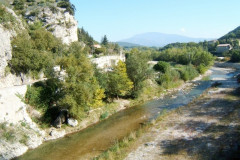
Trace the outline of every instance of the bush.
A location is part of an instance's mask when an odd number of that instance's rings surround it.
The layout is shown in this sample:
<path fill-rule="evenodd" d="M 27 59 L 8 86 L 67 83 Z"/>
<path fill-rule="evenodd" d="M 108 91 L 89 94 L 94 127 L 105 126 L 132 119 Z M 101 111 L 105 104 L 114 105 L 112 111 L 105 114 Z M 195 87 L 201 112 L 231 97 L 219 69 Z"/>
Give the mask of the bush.
<path fill-rule="evenodd" d="M 11 13 L 7 12 L 6 8 L 4 6 L 0 5 L 0 22 L 5 28 L 10 29 L 11 25 L 11 23 L 14 23 L 15 22 L 15 18 Z"/>
<path fill-rule="evenodd" d="M 76 14 L 75 13 L 75 6 L 68 1 L 61 1 L 59 2 L 58 2 L 57 6 L 61 8 L 65 8 L 66 10 L 66 12 L 68 12 L 72 15 Z"/>
<path fill-rule="evenodd" d="M 199 74 L 197 70 L 195 69 L 193 65 L 189 65 L 182 67 L 179 71 L 181 76 L 181 80 L 182 79 L 185 81 L 191 80 L 198 76 Z"/>
<path fill-rule="evenodd" d="M 198 72 L 201 74 L 205 73 L 207 71 L 208 67 L 204 66 L 206 65 L 200 64 L 197 68 Z"/>
<path fill-rule="evenodd" d="M 27 91 L 25 95 L 25 99 L 26 103 L 37 108 L 38 109 L 43 110 L 41 111 L 46 112 L 49 107 L 53 106 L 54 103 L 58 103 L 57 102 L 62 96 L 61 90 L 61 86 L 60 82 L 56 79 L 50 79 L 44 82 L 37 82 L 32 85 L 27 87 Z"/>
<path fill-rule="evenodd" d="M 22 0 L 15 0 L 13 1 L 14 9 L 17 10 L 23 10 L 24 8 L 24 1 Z"/>
<path fill-rule="evenodd" d="M 107 118 L 109 114 L 107 111 L 103 113 L 100 115 L 100 120 L 103 120 Z"/>
<path fill-rule="evenodd" d="M 170 68 L 170 64 L 168 62 L 160 61 L 155 65 L 154 66 L 153 68 L 157 71 L 159 71 L 163 73 L 167 72 Z"/>
<path fill-rule="evenodd" d="M 167 88 L 169 88 L 167 87 L 171 84 L 169 83 L 175 82 L 180 79 L 180 75 L 179 72 L 173 69 L 170 69 L 164 73 L 160 73 L 159 76 L 159 78 L 155 81 L 159 82 L 157 83 L 161 85 L 165 84 Z"/>
<path fill-rule="evenodd" d="M 230 52 L 231 57 L 230 61 L 233 62 L 240 62 L 240 50 L 233 50 L 231 51 Z"/>

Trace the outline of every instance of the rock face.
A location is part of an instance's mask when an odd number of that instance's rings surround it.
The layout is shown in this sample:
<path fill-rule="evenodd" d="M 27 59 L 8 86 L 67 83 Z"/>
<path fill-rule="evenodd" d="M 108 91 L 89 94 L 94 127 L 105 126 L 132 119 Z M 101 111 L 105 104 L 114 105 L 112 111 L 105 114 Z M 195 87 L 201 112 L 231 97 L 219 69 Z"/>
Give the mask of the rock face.
<path fill-rule="evenodd" d="M 21 80 L 15 76 L 13 75 L 5 76 L 5 69 L 8 64 L 8 61 L 11 60 L 12 56 L 12 52 L 11 41 L 12 37 L 14 37 L 19 30 L 23 30 L 24 28 L 24 26 L 20 19 L 14 12 L 14 11 L 6 7 L 6 12 L 7 12 L 12 15 L 15 19 L 15 21 L 10 23 L 11 22 L 7 23 L 11 26 L 13 26 L 9 29 L 6 29 L 1 23 L 0 26 L 0 88 L 8 86 L 13 86 L 11 85 L 16 84 L 17 85 L 21 83 Z"/>
<path fill-rule="evenodd" d="M 8 62 L 12 57 L 12 51 L 11 44 L 11 40 L 10 40 L 12 35 L 11 34 L 10 32 L 5 30 L 3 26 L 0 23 L 0 49 L 1 47 L 0 52 L 0 59 L 1 57 L 0 66 L 0 77 L 3 77 L 5 73 L 5 67 L 7 66 Z"/>
<path fill-rule="evenodd" d="M 48 8 L 50 7 L 45 7 L 41 8 L 39 14 L 35 16 L 31 16 L 31 10 L 26 13 L 26 17 L 28 21 L 28 23 L 32 23 L 37 20 L 40 20 L 48 30 L 48 31 L 52 32 L 53 35 L 61 39 L 63 43 L 68 44 L 69 44 L 75 41 L 78 41 L 78 37 L 77 33 L 78 25 L 77 21 L 74 18 L 74 16 L 69 14 L 69 12 L 65 12 L 65 9 L 59 8 L 55 6 L 51 6 L 56 8 L 55 9 L 55 10 Z"/>

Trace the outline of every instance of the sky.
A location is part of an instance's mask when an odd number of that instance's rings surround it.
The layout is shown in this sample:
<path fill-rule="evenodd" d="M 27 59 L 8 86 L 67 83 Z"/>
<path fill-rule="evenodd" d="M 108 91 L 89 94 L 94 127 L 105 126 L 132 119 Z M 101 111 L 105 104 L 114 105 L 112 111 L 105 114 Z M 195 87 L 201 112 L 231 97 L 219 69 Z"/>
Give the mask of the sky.
<path fill-rule="evenodd" d="M 149 32 L 157 32 L 171 34 L 177 34 L 197 38 L 218 38 L 239 26 L 240 26 L 240 0 L 69 0 L 75 5 L 76 9 L 75 17 L 78 22 L 79 28 L 83 27 L 95 40 L 100 41 L 104 35 L 107 35 L 108 39 L 113 42 L 132 37 L 133 35 Z"/>

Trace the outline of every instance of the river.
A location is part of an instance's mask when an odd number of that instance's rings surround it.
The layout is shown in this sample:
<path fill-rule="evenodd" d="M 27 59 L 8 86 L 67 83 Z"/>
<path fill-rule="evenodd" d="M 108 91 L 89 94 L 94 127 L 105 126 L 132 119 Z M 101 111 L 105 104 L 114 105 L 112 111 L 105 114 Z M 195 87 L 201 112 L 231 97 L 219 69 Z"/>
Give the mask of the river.
<path fill-rule="evenodd" d="M 159 113 L 163 110 L 170 110 L 186 105 L 201 94 L 208 88 L 209 88 L 214 81 L 219 78 L 231 78 L 234 73 L 214 67 L 211 69 L 212 73 L 209 80 L 193 82 L 195 83 L 194 87 L 188 90 L 180 90 L 176 92 L 171 95 L 165 96 L 163 99 L 153 100 L 141 105 L 129 108 L 119 112 L 113 115 L 107 119 L 89 127 L 77 133 L 72 134 L 68 135 L 63 138 L 47 142 L 46 142 L 34 150 L 30 150 L 22 156 L 14 159 L 19 160 L 57 160 L 61 159 L 78 160 L 84 159 L 82 160 L 90 159 L 98 155 L 102 152 L 107 149 L 117 141 L 121 139 L 139 128 L 140 128 L 142 122 L 143 123 L 149 121 L 159 116 Z"/>

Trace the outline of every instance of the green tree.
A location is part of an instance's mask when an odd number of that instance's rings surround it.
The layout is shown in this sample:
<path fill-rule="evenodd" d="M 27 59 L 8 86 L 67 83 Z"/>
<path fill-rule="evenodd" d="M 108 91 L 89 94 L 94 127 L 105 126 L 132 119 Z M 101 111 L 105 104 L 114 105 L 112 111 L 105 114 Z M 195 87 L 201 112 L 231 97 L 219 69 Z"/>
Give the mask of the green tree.
<path fill-rule="evenodd" d="M 105 34 L 102 40 L 101 44 L 107 46 L 108 44 L 108 40 L 106 35 Z"/>
<path fill-rule="evenodd" d="M 87 111 L 91 108 L 94 108 L 102 106 L 102 98 L 104 98 L 104 90 L 100 88 L 100 87 L 94 75 L 94 72 L 93 67 L 83 50 L 79 50 L 79 46 L 76 44 L 72 44 L 70 47 L 71 49 L 69 54 L 61 59 L 59 63 L 64 70 L 65 68 L 67 76 L 65 78 L 63 91 L 65 96 L 64 97 L 61 101 L 61 105 L 69 109 L 71 115 L 79 119 L 83 117 L 84 116 L 86 111 Z"/>
<path fill-rule="evenodd" d="M 78 41 L 83 42 L 90 47 L 92 47 L 94 43 L 94 39 L 90 36 L 88 32 L 83 29 L 85 28 L 78 28 Z"/>
<path fill-rule="evenodd" d="M 148 64 L 149 57 L 144 53 L 146 52 L 141 52 L 137 49 L 132 49 L 128 55 L 126 60 L 127 72 L 129 77 L 133 83 L 134 85 L 133 91 L 133 95 L 136 96 L 137 91 L 139 91 L 143 86 L 143 81 L 149 78 L 152 72 Z"/>
<path fill-rule="evenodd" d="M 230 53 L 231 57 L 230 61 L 231 59 L 231 62 L 240 62 L 240 50 L 231 50 Z"/>
<path fill-rule="evenodd" d="M 51 69 L 53 65 L 53 59 L 50 53 L 45 51 L 41 51 L 34 48 L 34 43 L 29 36 L 27 32 L 22 32 L 22 33 L 18 35 L 13 39 L 12 43 L 13 49 L 13 53 L 11 61 L 10 60 L 9 65 L 13 71 L 17 74 L 21 74 L 22 73 L 27 74 L 31 72 L 33 77 L 37 77 L 37 76 L 40 71 L 44 71 L 47 69 Z"/>
<path fill-rule="evenodd" d="M 117 66 L 114 67 L 113 72 L 110 72 L 109 74 L 109 78 L 108 89 L 107 91 L 109 95 L 114 97 L 125 96 L 130 93 L 130 91 L 133 87 L 133 83 L 128 77 L 126 69 L 126 64 L 124 62 L 120 61 L 119 61 L 117 65 Z"/>

